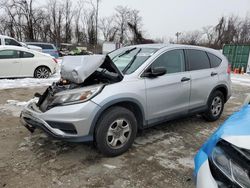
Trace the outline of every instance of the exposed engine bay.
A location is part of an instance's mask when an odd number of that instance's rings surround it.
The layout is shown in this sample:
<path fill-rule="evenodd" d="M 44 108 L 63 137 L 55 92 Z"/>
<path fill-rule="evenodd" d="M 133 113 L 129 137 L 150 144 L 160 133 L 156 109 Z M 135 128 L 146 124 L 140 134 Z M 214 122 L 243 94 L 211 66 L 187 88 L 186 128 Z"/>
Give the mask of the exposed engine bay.
<path fill-rule="evenodd" d="M 120 81 L 124 78 L 119 71 L 113 63 L 109 56 L 93 55 L 88 56 L 83 56 L 75 58 L 76 57 L 72 57 L 74 61 L 78 59 L 79 60 L 89 60 L 87 61 L 82 61 L 77 64 L 77 62 L 73 63 L 70 60 L 72 56 L 68 56 L 66 62 L 64 59 L 62 63 L 61 74 L 61 78 L 59 81 L 55 82 L 50 86 L 46 90 L 42 95 L 37 93 L 34 96 L 39 98 L 37 105 L 40 109 L 43 112 L 52 108 L 55 106 L 60 105 L 59 103 L 55 103 L 54 101 L 57 95 L 63 94 L 67 95 L 66 91 L 72 91 L 81 92 L 81 88 L 83 93 L 86 92 L 84 88 L 89 89 L 95 88 L 94 86 L 102 87 L 102 89 L 105 85 L 115 83 Z M 95 65 L 91 64 L 89 67 L 87 63 L 95 63 Z M 92 94 L 90 89 L 87 94 Z M 80 97 L 84 98 L 82 95 Z"/>

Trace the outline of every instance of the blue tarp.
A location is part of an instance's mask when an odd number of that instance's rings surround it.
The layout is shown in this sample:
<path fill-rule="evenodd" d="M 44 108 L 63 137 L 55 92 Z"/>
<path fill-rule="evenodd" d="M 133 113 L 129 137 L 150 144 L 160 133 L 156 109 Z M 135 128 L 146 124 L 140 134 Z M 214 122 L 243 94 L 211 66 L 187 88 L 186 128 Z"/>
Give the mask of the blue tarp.
<path fill-rule="evenodd" d="M 206 142 L 201 148 L 195 157 L 194 161 L 195 163 L 195 174 L 196 176 L 201 166 L 208 158 L 211 154 L 213 149 L 217 143 L 221 138 L 221 137 L 230 136 L 239 136 L 250 135 L 250 105 L 246 105 L 239 110 L 241 111 L 236 112 L 225 121 Z"/>

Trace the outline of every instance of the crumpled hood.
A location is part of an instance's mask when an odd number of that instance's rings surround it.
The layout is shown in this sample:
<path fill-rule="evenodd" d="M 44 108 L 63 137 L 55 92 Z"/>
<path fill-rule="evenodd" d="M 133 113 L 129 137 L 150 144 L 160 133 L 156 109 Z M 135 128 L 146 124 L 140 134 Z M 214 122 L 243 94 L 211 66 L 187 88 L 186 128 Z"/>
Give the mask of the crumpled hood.
<path fill-rule="evenodd" d="M 86 55 L 82 56 L 65 56 L 63 59 L 61 69 L 61 77 L 66 80 L 79 84 L 84 82 L 84 80 L 90 76 L 93 73 L 100 67 L 105 68 L 111 72 L 117 73 L 121 78 L 123 77 L 121 73 L 117 68 L 109 57 L 110 56 L 102 55 Z"/>

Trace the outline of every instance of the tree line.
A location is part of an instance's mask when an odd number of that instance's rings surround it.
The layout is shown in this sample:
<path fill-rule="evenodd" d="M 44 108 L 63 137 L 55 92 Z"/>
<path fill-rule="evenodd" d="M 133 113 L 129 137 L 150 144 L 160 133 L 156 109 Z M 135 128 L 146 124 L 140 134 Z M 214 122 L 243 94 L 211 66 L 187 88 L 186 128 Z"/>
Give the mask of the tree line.
<path fill-rule="evenodd" d="M 142 24 L 142 18 L 137 10 L 122 6 L 116 6 L 113 16 L 98 18 L 100 0 L 79 0 L 73 3 L 73 0 L 66 0 L 62 1 L 52 0 L 48 0 L 45 5 L 39 5 L 38 0 L 2 0 L 0 4 L 0 33 L 7 35 L 22 41 L 37 41 L 52 42 L 59 46 L 62 43 L 78 43 L 85 44 L 89 46 L 94 46 L 98 44 L 98 40 L 101 36 L 106 41 L 114 41 L 122 43 L 131 43 L 129 44 L 153 42 L 150 40 L 144 39 L 141 32 Z"/>
<path fill-rule="evenodd" d="M 220 49 L 222 48 L 224 44 L 250 44 L 250 17 L 246 15 L 246 18 L 241 18 L 237 16 L 233 15 L 227 17 L 223 16 L 220 18 L 218 24 L 214 26 L 206 26 L 201 29 L 203 30 L 189 31 L 190 32 L 177 33 L 177 34 L 179 38 L 178 42 L 184 44 L 198 45 L 205 46 L 213 48 Z M 173 38 L 172 41 L 173 43 Z"/>
<path fill-rule="evenodd" d="M 60 1 L 54 0 L 49 0 L 42 3 L 37 0 L 0 0 L 0 33 L 13 37 L 20 41 L 35 41 L 52 42 L 58 46 L 62 43 L 72 43 L 84 45 L 94 49 L 99 43 L 101 37 L 104 41 L 118 42 L 124 44 L 138 44 L 145 43 L 164 42 L 161 40 L 154 40 L 145 38 L 145 33 L 142 29 L 143 25 L 143 21 L 138 10 L 129 8 L 125 6 L 117 6 L 110 17 L 99 17 L 99 4 L 103 2 L 100 0 L 78 0 L 73 2 L 73 0 L 64 0 Z M 223 17 L 219 19 L 218 25 L 212 26 L 206 26 L 201 30 L 186 32 L 177 32 L 177 39 L 171 38 L 168 42 L 196 45 L 201 45 L 216 48 L 221 48 L 224 44 L 233 43 L 250 44 L 250 20 L 248 16 L 244 19 L 236 16 Z"/>

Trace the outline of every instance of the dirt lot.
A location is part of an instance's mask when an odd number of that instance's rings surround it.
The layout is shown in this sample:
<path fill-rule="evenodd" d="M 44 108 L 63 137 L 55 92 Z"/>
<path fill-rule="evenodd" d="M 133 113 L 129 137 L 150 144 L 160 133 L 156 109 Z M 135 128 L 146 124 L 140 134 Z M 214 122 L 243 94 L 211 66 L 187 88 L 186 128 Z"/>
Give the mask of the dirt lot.
<path fill-rule="evenodd" d="M 201 117 L 197 116 L 170 122 L 148 129 L 139 134 L 132 148 L 126 153 L 121 156 L 113 158 L 106 158 L 99 153 L 92 144 L 72 143 L 68 143 L 60 141 L 56 141 L 48 137 L 38 130 L 33 134 L 29 133 L 19 122 L 19 114 L 23 104 L 8 100 L 28 101 L 32 97 L 34 92 L 43 91 L 45 88 L 16 89 L 0 90 L 0 187 L 165 187 L 194 187 L 192 176 L 194 167 L 193 162 L 193 158 L 196 152 L 201 145 L 216 128 L 232 113 L 238 109 L 244 100 L 247 93 L 250 93 L 250 88 L 238 85 L 233 85 L 233 96 L 225 106 L 225 110 L 221 119 L 214 123 L 207 123 Z"/>

